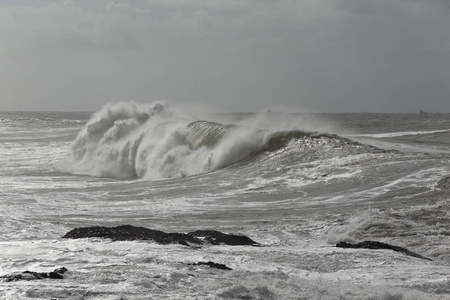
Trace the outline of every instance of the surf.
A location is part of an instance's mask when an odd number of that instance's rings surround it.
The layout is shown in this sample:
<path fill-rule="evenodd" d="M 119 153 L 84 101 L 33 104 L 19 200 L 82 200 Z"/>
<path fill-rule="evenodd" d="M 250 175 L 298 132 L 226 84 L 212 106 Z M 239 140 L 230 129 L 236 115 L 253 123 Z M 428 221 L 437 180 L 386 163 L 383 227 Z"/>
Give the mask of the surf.
<path fill-rule="evenodd" d="M 182 177 L 215 171 L 255 156 L 264 151 L 274 151 L 287 145 L 290 140 L 304 140 L 305 145 L 316 139 L 327 139 L 336 145 L 343 142 L 350 145 L 357 143 L 332 134 L 307 132 L 297 129 L 282 130 L 276 129 L 260 129 L 247 125 L 227 124 L 199 119 L 173 110 L 167 103 L 159 102 L 148 104 L 140 104 L 132 102 L 109 103 L 93 115 L 78 134 L 59 166 L 62 171 L 99 177 L 132 178 L 151 180 L 175 177 Z"/>

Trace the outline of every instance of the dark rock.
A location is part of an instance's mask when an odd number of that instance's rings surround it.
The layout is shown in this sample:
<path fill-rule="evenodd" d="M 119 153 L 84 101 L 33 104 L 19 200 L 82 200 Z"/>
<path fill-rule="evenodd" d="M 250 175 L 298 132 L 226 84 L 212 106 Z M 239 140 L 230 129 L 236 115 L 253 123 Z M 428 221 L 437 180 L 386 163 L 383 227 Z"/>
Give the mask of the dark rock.
<path fill-rule="evenodd" d="M 187 246 L 208 244 L 217 245 L 221 244 L 234 245 L 247 245 L 258 246 L 259 244 L 246 236 L 227 234 L 218 231 L 208 230 L 202 230 L 186 233 L 167 233 L 162 231 L 149 229 L 142 227 L 136 227 L 129 225 L 121 225 L 123 226 L 111 227 L 102 227 L 96 226 L 92 227 L 76 228 L 68 232 L 63 238 L 70 238 L 74 239 L 81 238 L 97 237 L 102 238 L 109 238 L 115 241 L 150 240 L 160 244 L 179 244 Z"/>
<path fill-rule="evenodd" d="M 0 276 L 0 280 L 3 281 L 7 282 L 23 280 L 29 280 L 50 279 L 64 279 L 63 275 L 67 270 L 67 269 L 63 267 L 61 268 L 55 269 L 54 271 L 50 272 L 38 272 L 28 271 L 28 270 L 21 273 L 14 273 L 6 275 Z"/>
<path fill-rule="evenodd" d="M 210 262 L 201 262 L 190 264 L 189 265 L 197 266 L 202 265 L 206 265 L 212 268 L 214 268 L 222 270 L 233 270 L 224 264 L 220 264 L 209 261 Z"/>
<path fill-rule="evenodd" d="M 65 238 L 73 238 L 71 239 L 94 237 L 105 238 L 109 238 L 115 241 L 149 240 L 152 240 L 160 244 L 180 244 L 188 246 L 190 245 L 187 243 L 196 244 L 202 244 L 201 240 L 187 234 L 179 233 L 167 233 L 157 230 L 148 229 L 143 227 L 136 227 L 129 225 L 122 225 L 124 226 L 110 227 L 99 227 L 97 226 L 93 227 L 75 228 L 62 237 Z"/>
<path fill-rule="evenodd" d="M 407 255 L 423 259 L 432 261 L 431 259 L 411 251 L 405 248 L 388 244 L 386 243 L 375 241 L 366 241 L 355 244 L 348 243 L 343 241 L 336 244 L 336 247 L 349 248 L 356 248 L 377 249 L 388 249 L 406 254 Z"/>
<path fill-rule="evenodd" d="M 248 237 L 241 235 L 225 234 L 221 232 L 212 230 L 199 230 L 187 233 L 190 235 L 199 238 L 204 238 L 204 240 L 210 244 L 215 245 L 223 244 L 232 245 L 244 245 L 259 246 L 259 244 Z"/>

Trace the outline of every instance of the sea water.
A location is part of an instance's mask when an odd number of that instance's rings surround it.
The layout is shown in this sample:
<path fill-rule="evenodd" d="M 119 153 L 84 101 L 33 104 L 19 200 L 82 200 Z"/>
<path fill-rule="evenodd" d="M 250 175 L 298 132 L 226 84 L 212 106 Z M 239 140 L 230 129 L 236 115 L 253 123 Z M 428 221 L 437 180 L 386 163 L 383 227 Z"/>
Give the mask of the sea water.
<path fill-rule="evenodd" d="M 118 103 L 107 105 L 95 113 L 65 112 L 1 112 L 0 118 L 0 276 L 25 271 L 48 272 L 60 267 L 69 269 L 62 280 L 0 281 L 0 299 L 450 299 L 450 114 L 302 114 L 274 112 L 260 114 L 238 113 L 232 114 L 180 113 L 165 103 Z M 127 224 L 170 232 L 187 232 L 200 229 L 211 229 L 234 234 L 243 234 L 260 243 L 262 247 L 216 245 L 193 247 L 178 245 L 160 245 L 150 241 L 115 241 L 99 238 L 61 239 L 72 228 L 92 226 L 114 226 Z M 406 248 L 432 260 L 426 260 L 390 250 L 348 249 L 334 247 L 340 241 L 355 243 L 366 240 L 378 241 Z M 233 270 L 221 270 L 191 264 L 208 261 L 227 265 Z"/>

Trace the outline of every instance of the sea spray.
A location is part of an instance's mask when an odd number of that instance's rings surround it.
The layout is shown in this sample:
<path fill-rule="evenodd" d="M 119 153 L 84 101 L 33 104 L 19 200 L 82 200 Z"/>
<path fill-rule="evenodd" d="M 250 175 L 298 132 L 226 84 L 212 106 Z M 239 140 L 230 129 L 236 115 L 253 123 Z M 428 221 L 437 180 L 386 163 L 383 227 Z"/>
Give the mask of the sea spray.
<path fill-rule="evenodd" d="M 179 177 L 208 172 L 216 170 L 237 162 L 249 154 L 262 149 L 265 141 L 262 132 L 249 127 L 233 125 L 224 125 L 219 123 L 196 120 L 192 117 L 173 112 L 166 103 L 141 104 L 131 103 L 106 104 L 99 112 L 95 113 L 80 132 L 60 165 L 60 169 L 74 173 L 102 177 L 130 178 L 135 177 L 151 180 L 172 177 Z"/>
<path fill-rule="evenodd" d="M 160 122 L 170 117 L 171 113 L 167 109 L 163 103 L 155 103 L 150 105 L 131 103 L 106 104 L 101 110 L 94 114 L 84 127 L 79 133 L 72 145 L 67 155 L 60 165 L 63 170 L 79 174 L 83 174 L 102 177 L 116 177 L 123 178 L 137 176 L 136 169 L 136 156 L 141 142 L 150 123 Z"/>

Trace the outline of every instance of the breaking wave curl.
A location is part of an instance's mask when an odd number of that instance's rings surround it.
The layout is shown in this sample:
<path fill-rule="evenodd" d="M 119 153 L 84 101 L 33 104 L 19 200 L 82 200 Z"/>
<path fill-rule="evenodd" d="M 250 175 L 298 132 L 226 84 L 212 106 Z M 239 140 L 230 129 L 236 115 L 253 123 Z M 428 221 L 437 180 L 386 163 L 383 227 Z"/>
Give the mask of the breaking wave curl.
<path fill-rule="evenodd" d="M 180 177 L 214 171 L 230 165 L 242 160 L 252 154 L 273 150 L 285 146 L 291 139 L 301 139 L 307 137 L 311 139 L 323 136 L 295 130 L 283 131 L 277 131 L 261 130 L 245 126 L 223 124 L 209 121 L 198 120 L 192 117 L 182 116 L 172 111 L 166 103 L 158 102 L 150 104 L 130 103 L 109 104 L 93 115 L 76 137 L 66 156 L 60 164 L 60 169 L 72 173 L 103 177 L 127 178 L 134 177 L 150 180 L 173 177 Z"/>

